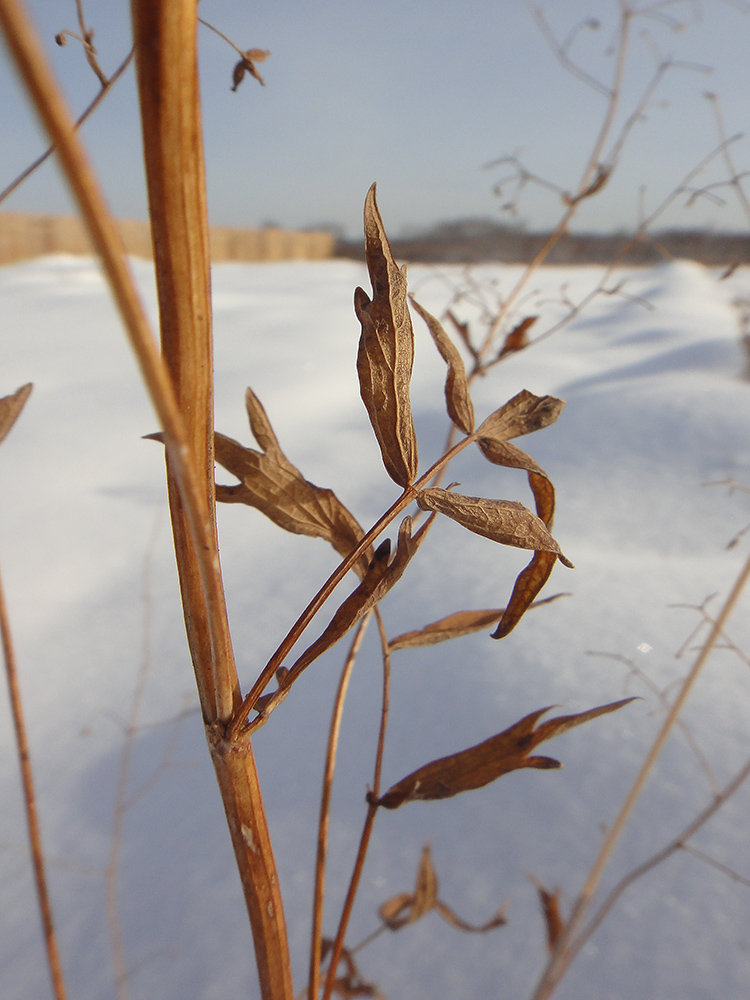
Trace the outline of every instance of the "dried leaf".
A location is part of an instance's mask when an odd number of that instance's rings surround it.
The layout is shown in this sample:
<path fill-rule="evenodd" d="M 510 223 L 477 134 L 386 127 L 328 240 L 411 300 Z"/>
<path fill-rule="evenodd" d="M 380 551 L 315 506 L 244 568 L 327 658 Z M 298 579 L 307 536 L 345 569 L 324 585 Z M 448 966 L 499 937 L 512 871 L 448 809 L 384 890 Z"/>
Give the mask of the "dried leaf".
<path fill-rule="evenodd" d="M 516 325 L 508 334 L 501 349 L 498 354 L 498 359 L 503 357 L 508 354 L 517 352 L 525 348 L 528 344 L 527 332 L 534 324 L 537 320 L 539 316 L 529 316 Z"/>
<path fill-rule="evenodd" d="M 460 322 L 451 310 L 447 310 L 447 316 L 451 321 L 474 359 L 478 361 L 479 355 L 477 350 L 471 342 L 469 324 Z"/>
<path fill-rule="evenodd" d="M 461 918 L 449 907 L 442 900 L 436 900 L 435 908 L 444 919 L 453 926 L 467 933 L 486 933 L 507 923 L 507 919 L 506 915 L 507 909 L 505 903 L 490 920 L 480 925 L 474 925 L 467 922 Z"/>
<path fill-rule="evenodd" d="M 413 800 L 435 800 L 451 797 L 462 792 L 480 788 L 515 770 L 526 768 L 555 769 L 562 766 L 558 760 L 542 756 L 530 756 L 530 752 L 543 742 L 589 720 L 617 710 L 635 699 L 627 698 L 591 710 L 550 720 L 535 727 L 541 716 L 550 710 L 549 706 L 531 713 L 503 732 L 461 752 L 433 761 L 415 771 L 390 788 L 375 804 L 391 809 Z"/>
<path fill-rule="evenodd" d="M 394 651 L 399 649 L 414 648 L 436 644 L 457 638 L 483 630 L 501 619 L 506 609 L 469 610 L 456 612 L 420 629 L 401 634 L 389 642 L 389 650 Z M 567 594 L 557 594 L 534 603 L 531 607 L 537 607 L 554 601 Z"/>
<path fill-rule="evenodd" d="M 234 486 L 216 485 L 216 501 L 228 503 L 243 503 L 257 508 L 282 528 L 293 533 L 325 538 L 342 557 L 346 557 L 358 544 L 364 533 L 357 521 L 331 490 L 318 487 L 306 480 L 282 452 L 264 409 L 255 395 L 248 388 L 246 402 L 252 433 L 263 450 L 259 452 L 219 433 L 215 434 L 215 460 L 242 482 Z M 367 570 L 373 551 L 370 547 L 358 560 L 354 570 L 362 577 Z"/>
<path fill-rule="evenodd" d="M 552 526 L 555 507 L 555 493 L 554 488 L 546 473 L 531 457 L 511 443 L 493 438 L 481 438 L 477 442 L 484 455 L 492 462 L 501 466 L 525 469 L 528 474 L 529 483 L 535 498 L 537 514 L 549 530 Z M 550 576 L 556 557 L 549 552 L 537 551 L 529 564 L 518 576 L 510 600 L 496 631 L 492 634 L 493 638 L 500 639 L 510 633 L 530 606 Z"/>
<path fill-rule="evenodd" d="M 561 890 L 556 887 L 553 891 L 549 891 L 536 877 L 530 876 L 537 890 L 545 923 L 548 951 L 552 953 L 560 936 L 565 929 L 565 923 L 560 912 L 560 900 Z"/>
<path fill-rule="evenodd" d="M 551 396 L 537 396 L 527 390 L 523 390 L 515 396 L 486 419 L 477 431 L 477 438 L 489 438 L 499 441 L 503 441 L 527 434 L 543 428 L 556 421 L 565 404 L 563 401 Z"/>
<path fill-rule="evenodd" d="M 419 305 L 413 296 L 409 296 L 411 303 L 425 322 L 441 356 L 448 366 L 448 371 L 445 386 L 445 392 L 447 411 L 452 422 L 466 434 L 471 434 L 474 427 L 474 412 L 469 390 L 469 385 L 462 357 L 450 338 L 438 320 Z"/>
<path fill-rule="evenodd" d="M 33 388 L 32 384 L 28 383 L 18 389 L 14 394 L 0 398 L 0 443 L 4 440 L 20 414 Z"/>
<path fill-rule="evenodd" d="M 562 563 L 572 569 L 572 564 L 562 553 L 557 543 L 547 529 L 543 521 L 518 502 L 471 497 L 438 488 L 429 488 L 420 492 L 417 497 L 417 504 L 421 509 L 442 513 L 473 532 L 503 544 L 520 548 L 546 551 L 555 553 Z"/>
<path fill-rule="evenodd" d="M 385 902 L 378 910 L 381 918 L 391 930 L 397 930 L 406 925 L 415 922 L 435 907 L 437 902 L 438 882 L 431 858 L 429 844 L 425 844 L 421 855 L 414 892 L 410 894 L 402 893 Z"/>
<path fill-rule="evenodd" d="M 265 82 L 255 66 L 255 62 L 263 62 L 270 54 L 270 50 L 250 49 L 245 52 L 242 59 L 235 65 L 232 76 L 233 84 L 231 90 L 235 92 L 247 73 L 256 79 L 263 86 L 265 86 Z"/>
<path fill-rule="evenodd" d="M 509 634 L 532 604 L 535 598 L 549 578 L 557 557 L 554 553 L 543 551 L 536 551 L 531 561 L 521 572 L 516 579 L 509 603 L 496 629 L 490 636 L 495 639 L 500 639 Z"/>
<path fill-rule="evenodd" d="M 510 442 L 497 440 L 493 438 L 478 438 L 477 443 L 481 451 L 491 463 L 507 467 L 525 469 L 528 473 L 529 484 L 535 497 L 537 514 L 544 522 L 547 527 L 551 530 L 555 506 L 555 495 L 554 488 L 546 472 L 529 456 Z"/>
<path fill-rule="evenodd" d="M 411 412 L 409 388 L 413 364 L 413 330 L 408 306 L 405 270 L 401 271 L 395 263 L 376 202 L 376 185 L 372 184 L 367 196 L 364 214 L 365 247 L 367 264 L 373 291 L 372 301 L 361 287 L 356 289 L 354 299 L 355 311 L 362 328 L 357 361 L 361 395 L 377 438 L 386 470 L 396 483 L 404 488 L 416 478 L 418 464 L 416 439 Z"/>
<path fill-rule="evenodd" d="M 438 881 L 431 858 L 429 845 L 425 844 L 422 851 L 414 892 L 398 894 L 384 903 L 379 910 L 379 915 L 388 928 L 395 931 L 419 919 L 434 908 L 441 917 L 453 926 L 467 933 L 485 933 L 506 923 L 505 910 L 504 906 L 488 921 L 481 925 L 473 925 L 462 919 L 445 903 L 438 898 Z"/>

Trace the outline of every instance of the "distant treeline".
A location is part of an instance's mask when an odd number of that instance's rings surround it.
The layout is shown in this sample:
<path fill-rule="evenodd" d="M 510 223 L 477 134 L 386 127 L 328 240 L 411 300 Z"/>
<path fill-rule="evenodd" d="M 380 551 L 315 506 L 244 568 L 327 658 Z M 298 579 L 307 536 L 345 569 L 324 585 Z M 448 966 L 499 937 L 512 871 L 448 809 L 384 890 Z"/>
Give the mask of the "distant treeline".
<path fill-rule="evenodd" d="M 601 234 L 591 233 L 567 234 L 554 246 L 546 263 L 565 265 L 608 263 L 620 255 L 623 263 L 645 265 L 676 258 L 688 258 L 710 266 L 729 266 L 750 263 L 750 236 L 742 234 L 680 229 L 657 232 L 633 242 L 633 237 L 626 233 Z M 527 263 L 532 261 L 548 239 L 549 233 L 531 232 L 483 219 L 473 219 L 442 223 L 413 237 L 391 240 L 394 255 L 400 260 L 428 263 L 476 263 L 480 262 Z M 335 251 L 337 256 L 364 260 L 363 242 L 338 240 Z"/>

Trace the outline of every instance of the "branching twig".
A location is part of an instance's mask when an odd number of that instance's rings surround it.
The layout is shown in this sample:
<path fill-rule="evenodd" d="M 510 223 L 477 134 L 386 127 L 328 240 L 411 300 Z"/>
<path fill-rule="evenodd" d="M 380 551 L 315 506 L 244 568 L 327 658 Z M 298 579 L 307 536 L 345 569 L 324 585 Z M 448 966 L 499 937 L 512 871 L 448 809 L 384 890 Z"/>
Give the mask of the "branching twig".
<path fill-rule="evenodd" d="M 134 56 L 134 48 L 128 54 L 96 96 L 75 122 L 75 127 L 79 128 L 91 115 L 102 102 L 114 85 L 124 73 L 130 64 Z M 53 144 L 0 192 L 0 204 L 11 194 L 55 152 L 55 148 Z"/>
<path fill-rule="evenodd" d="M 615 820 L 609 829 L 600 850 L 574 906 L 569 922 L 556 947 L 531 1000 L 545 1000 L 552 995 L 567 969 L 577 954 L 580 929 L 608 861 L 653 768 L 699 676 L 740 597 L 750 577 L 750 556 L 738 576 L 721 610 L 704 646 L 698 655 L 661 727 Z"/>

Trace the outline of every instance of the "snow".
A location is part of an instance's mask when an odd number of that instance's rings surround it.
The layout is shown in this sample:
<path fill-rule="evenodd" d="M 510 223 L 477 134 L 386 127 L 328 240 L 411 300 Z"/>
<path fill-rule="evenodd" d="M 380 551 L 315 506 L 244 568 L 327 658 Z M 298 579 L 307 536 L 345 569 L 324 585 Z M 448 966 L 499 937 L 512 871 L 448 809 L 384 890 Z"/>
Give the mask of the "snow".
<path fill-rule="evenodd" d="M 566 764 L 561 772 L 519 771 L 482 790 L 439 803 L 412 803 L 379 816 L 348 941 L 352 945 L 376 927 L 379 903 L 412 887 L 422 844 L 430 841 L 443 899 L 467 920 L 482 923 L 507 899 L 509 925 L 486 936 L 464 936 L 432 914 L 397 934 L 385 934 L 360 955 L 362 971 L 392 1000 L 407 998 L 527 997 L 544 960 L 544 930 L 530 872 L 571 902 L 663 716 L 659 701 L 623 664 L 628 659 L 661 688 L 683 677 L 691 656 L 675 657 L 700 619 L 688 606 L 730 589 L 748 546 L 725 547 L 749 519 L 747 494 L 704 484 L 729 478 L 750 485 L 750 398 L 736 302 L 750 295 L 747 267 L 727 278 L 687 261 L 625 275 L 619 295 L 601 296 L 566 328 L 494 370 L 473 393 L 480 419 L 522 388 L 568 400 L 558 424 L 518 442 L 552 475 L 559 499 L 554 535 L 577 569 L 556 568 L 544 594 L 568 590 L 573 595 L 534 611 L 500 644 L 483 633 L 431 648 L 394 653 L 391 721 L 384 768 L 384 788 L 428 760 L 481 741 L 535 709 L 557 703 L 574 712 L 633 693 L 644 699 L 541 748 Z M 35 392 L 1 450 L 0 558 L 15 636 L 63 961 L 72 998 L 94 1000 L 115 995 L 103 876 L 110 857 L 117 778 L 139 669 L 147 669 L 132 763 L 118 877 L 118 905 L 132 1000 L 257 996 L 249 931 L 193 690 L 172 561 L 160 447 L 140 438 L 157 428 L 97 265 L 87 258 L 52 257 L 0 269 L 0 395 L 32 380 Z M 367 281 L 363 266 L 337 261 L 214 268 L 217 428 L 250 445 L 243 400 L 247 384 L 259 395 L 288 456 L 312 482 L 332 488 L 365 525 L 396 499 L 358 396 L 353 288 Z M 563 1000 L 688 1000 L 746 996 L 750 972 L 750 900 L 747 887 L 681 851 L 633 886 L 576 962 L 557 994 Z M 284 894 L 297 990 L 305 979 L 317 802 L 327 721 L 344 649 L 337 647 L 309 670 L 255 741 Z M 246 688 L 338 558 L 322 541 L 286 535 L 252 509 L 219 508 L 222 555 L 239 669 Z M 528 554 L 508 551 L 443 521 L 382 609 L 393 636 L 463 608 L 502 606 Z M 10 716 L 2 693 L 0 839 L 2 1000 L 50 996 L 28 856 Z M 380 697 L 380 666 L 374 634 L 367 637 L 346 708 L 334 798 L 326 930 L 331 933 L 352 864 L 371 775 Z M 674 733 L 605 878 L 608 886 L 668 841 L 711 799 L 711 789 L 683 734 Z M 750 693 L 748 666 L 722 649 L 712 657 L 684 717 L 722 784 L 745 761 Z M 439 454 L 445 435 L 442 362 L 417 318 L 413 403 L 423 469 Z M 696 845 L 746 878 L 750 796 L 744 787 L 696 838 Z M 597 268 L 544 269 L 535 276 L 524 309 L 543 308 L 546 325 L 599 280 Z M 465 493 L 531 501 L 524 474 L 491 466 L 477 453 L 462 455 L 451 474 Z M 464 271 L 413 266 L 409 283 L 426 309 L 439 313 Z M 736 645 L 750 653 L 747 596 L 727 629 Z M 518 269 L 485 266 L 476 275 L 507 292 Z M 150 312 L 156 314 L 151 264 L 132 262 Z"/>

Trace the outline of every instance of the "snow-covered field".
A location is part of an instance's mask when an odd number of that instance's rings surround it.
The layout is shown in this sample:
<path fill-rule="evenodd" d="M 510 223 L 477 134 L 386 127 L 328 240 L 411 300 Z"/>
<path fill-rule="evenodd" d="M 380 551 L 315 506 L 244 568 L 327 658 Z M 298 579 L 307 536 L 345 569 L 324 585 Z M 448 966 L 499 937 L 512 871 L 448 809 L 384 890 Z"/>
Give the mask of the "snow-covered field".
<path fill-rule="evenodd" d="M 509 925 L 486 936 L 461 935 L 433 914 L 361 952 L 361 968 L 391 1000 L 525 999 L 544 960 L 544 930 L 530 872 L 570 903 L 663 715 L 658 701 L 620 656 L 662 688 L 684 675 L 690 656 L 675 657 L 700 619 L 688 606 L 728 590 L 746 554 L 747 538 L 728 551 L 725 545 L 750 520 L 748 495 L 703 483 L 730 478 L 750 486 L 750 390 L 734 301 L 750 297 L 748 268 L 726 279 L 688 262 L 630 273 L 622 296 L 603 297 L 566 329 L 496 369 L 473 393 L 480 419 L 522 388 L 568 400 L 558 424 L 519 442 L 553 477 L 559 498 L 554 536 L 577 569 L 557 566 L 544 594 L 570 590 L 572 596 L 530 613 L 502 643 L 481 634 L 394 657 L 391 723 L 384 770 L 385 787 L 426 761 L 485 739 L 536 708 L 557 703 L 574 712 L 633 693 L 644 699 L 561 737 L 541 750 L 564 761 L 564 771 L 519 771 L 486 788 L 440 803 L 413 803 L 379 816 L 349 939 L 352 945 L 376 927 L 379 903 L 412 887 L 422 843 L 430 841 L 442 898 L 467 920 L 480 924 L 507 899 Z M 115 995 L 103 876 L 110 859 L 118 774 L 139 671 L 147 667 L 120 848 L 118 903 L 132 1000 L 206 1000 L 257 995 L 248 926 L 193 691 L 173 570 L 160 446 L 140 438 L 157 428 L 98 268 L 91 260 L 60 256 L 0 269 L 0 396 L 31 380 L 35 391 L 0 453 L 0 555 L 15 633 L 63 960 L 74 1000 L 104 1000 Z M 354 286 L 367 283 L 363 266 L 342 261 L 214 268 L 218 430 L 251 444 L 242 397 L 249 384 L 262 400 L 288 457 L 316 484 L 332 488 L 366 526 L 395 498 L 359 397 L 354 363 L 359 330 L 351 305 Z M 682 851 L 634 885 L 581 956 L 559 991 L 560 1000 L 740 1000 L 750 983 L 750 888 Z M 337 647 L 312 667 L 255 741 L 284 892 L 298 990 L 306 971 L 315 821 L 327 722 L 343 650 Z M 338 558 L 324 542 L 285 534 L 248 507 L 219 509 L 222 551 L 237 657 L 246 687 Z M 460 609 L 502 606 L 526 557 L 445 523 L 439 525 L 382 609 L 391 636 Z M 3 692 L 0 769 L 0 994 L 4 1000 L 48 997 L 10 720 Z M 343 726 L 334 805 L 326 930 L 332 931 L 362 822 L 379 712 L 380 665 L 373 633 L 355 673 Z M 607 874 L 608 885 L 671 839 L 711 798 L 711 787 L 683 733 L 674 733 Z M 691 734 L 724 784 L 749 754 L 750 671 L 732 651 L 714 655 L 684 715 Z M 418 318 L 413 401 L 423 467 L 439 453 L 446 431 L 442 391 L 445 368 Z M 750 790 L 744 787 L 696 838 L 695 845 L 748 879 Z M 463 455 L 450 474 L 467 494 L 531 501 L 524 473 L 491 466 L 478 453 Z M 548 318 L 561 312 L 560 290 L 575 301 L 597 280 L 597 270 L 548 268 L 531 285 Z M 461 269 L 412 267 L 409 284 L 426 309 L 439 313 Z M 747 595 L 727 632 L 750 655 Z M 151 265 L 133 262 L 152 315 L 156 308 Z M 486 268 L 477 272 L 509 289 L 516 268 Z"/>

